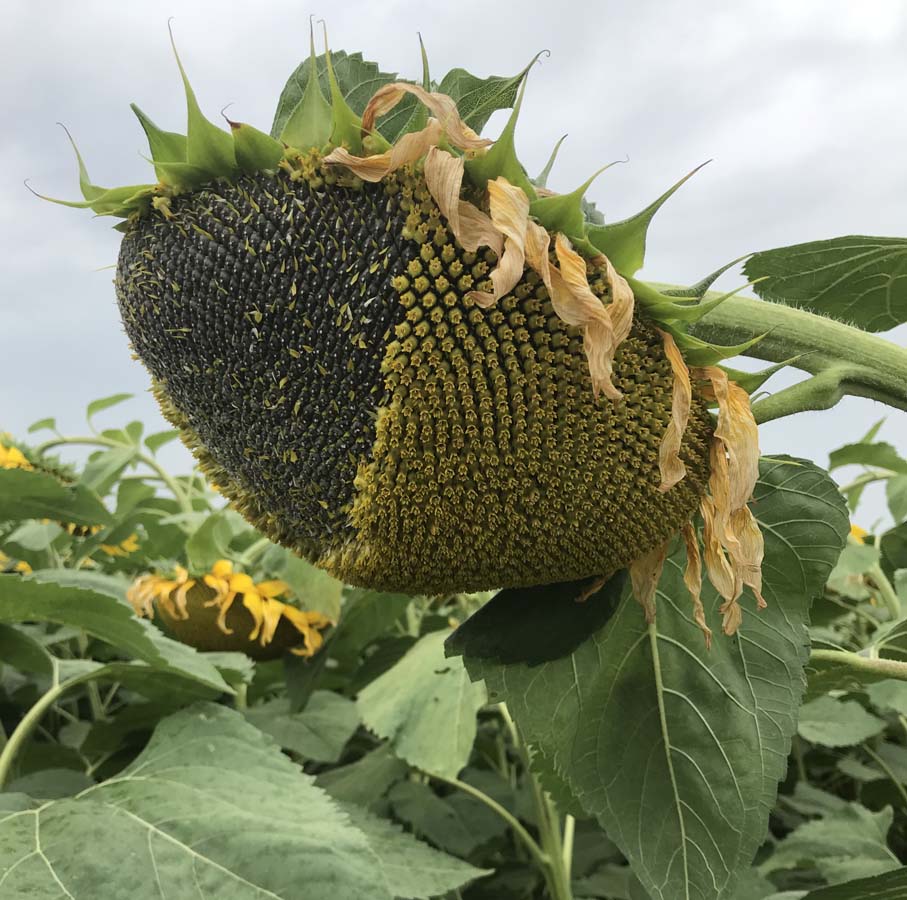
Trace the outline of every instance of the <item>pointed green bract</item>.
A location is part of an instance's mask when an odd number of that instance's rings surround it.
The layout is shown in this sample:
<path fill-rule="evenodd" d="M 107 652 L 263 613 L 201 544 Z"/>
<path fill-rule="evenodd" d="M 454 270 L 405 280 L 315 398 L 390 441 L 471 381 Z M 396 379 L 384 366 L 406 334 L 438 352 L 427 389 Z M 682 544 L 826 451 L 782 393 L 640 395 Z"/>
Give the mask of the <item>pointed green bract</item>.
<path fill-rule="evenodd" d="M 320 148 L 327 144 L 331 134 L 332 118 L 331 104 L 323 96 L 318 77 L 312 25 L 310 19 L 310 45 L 309 76 L 301 99 L 292 112 L 280 134 L 280 140 L 290 146 L 303 150 L 315 147 Z"/>
<path fill-rule="evenodd" d="M 567 136 L 565 133 L 556 143 L 552 151 L 546 164 L 540 173 L 533 181 L 537 187 L 544 188 L 547 186 L 547 181 L 554 164 L 560 148 Z"/>
<path fill-rule="evenodd" d="M 573 240 L 585 238 L 586 220 L 582 204 L 584 194 L 595 179 L 607 169 L 617 163 L 613 162 L 602 167 L 581 185 L 571 193 L 540 197 L 530 204 L 530 214 L 551 232 L 561 232 Z"/>
<path fill-rule="evenodd" d="M 162 162 L 154 164 L 155 171 L 161 183 L 178 191 L 193 191 L 211 180 L 211 174 L 205 169 L 180 161 Z"/>
<path fill-rule="evenodd" d="M 696 322 L 723 302 L 748 287 L 752 287 L 752 283 L 745 284 L 723 294 L 717 294 L 705 302 L 696 298 L 680 298 L 660 292 L 650 284 L 628 276 L 627 280 L 637 300 L 645 309 L 648 316 L 660 322 L 676 321 L 689 323 Z"/>
<path fill-rule="evenodd" d="M 509 182 L 522 188 L 531 201 L 536 199 L 537 195 L 535 190 L 516 154 L 514 139 L 515 130 L 525 90 L 527 67 L 510 118 L 500 136 L 485 154 L 466 161 L 465 166 L 466 174 L 477 187 L 484 188 L 487 182 L 501 176 L 505 177 Z"/>
<path fill-rule="evenodd" d="M 728 377 L 750 394 L 754 393 L 773 375 L 783 369 L 796 363 L 804 354 L 800 354 L 781 362 L 774 364 L 756 372 L 746 372 L 722 365 L 721 368 L 727 373 Z"/>
<path fill-rule="evenodd" d="M 642 267 L 645 258 L 647 231 L 650 223 L 663 204 L 689 179 L 708 163 L 703 163 L 681 179 L 641 212 L 630 218 L 616 223 L 599 226 L 589 226 L 587 232 L 589 241 L 599 250 L 608 256 L 615 268 L 624 276 L 635 274 Z"/>
<path fill-rule="evenodd" d="M 748 258 L 752 254 L 745 254 L 728 263 L 711 273 L 695 284 L 687 288 L 667 288 L 661 291 L 665 295 L 678 298 L 701 299 L 719 277 L 734 266 Z"/>
<path fill-rule="evenodd" d="M 152 160 L 157 172 L 157 163 L 187 162 L 187 139 L 185 135 L 161 130 L 134 102 L 130 106 L 140 123 L 146 135 L 149 145 Z M 157 176 L 161 178 L 159 171 Z"/>
<path fill-rule="evenodd" d="M 145 208 L 155 186 L 149 185 L 133 185 L 104 190 L 92 200 L 78 201 L 67 201 L 41 194 L 28 187 L 38 198 L 57 204 L 73 208 L 90 209 L 98 215 L 103 216 L 107 215 L 125 217 L 131 213 Z"/>
<path fill-rule="evenodd" d="M 328 44 L 326 26 L 324 30 L 325 50 L 325 56 L 331 95 L 331 106 L 332 118 L 330 138 L 331 144 L 336 147 L 345 146 L 353 153 L 358 155 L 362 150 L 362 140 L 361 135 L 362 123 L 361 119 L 350 107 L 345 99 L 335 76 Z"/>
<path fill-rule="evenodd" d="M 171 30 L 171 44 L 184 86 L 187 108 L 187 143 L 186 162 L 206 171 L 213 177 L 231 175 L 236 169 L 236 162 L 232 137 L 211 122 L 202 113 L 179 56 Z"/>
<path fill-rule="evenodd" d="M 666 326 L 665 330 L 672 334 L 687 364 L 693 366 L 706 366 L 715 365 L 723 360 L 735 357 L 740 355 L 763 339 L 765 334 L 758 335 L 750 340 L 737 345 L 729 346 L 723 346 L 711 343 L 684 332 L 675 327 Z"/>
<path fill-rule="evenodd" d="M 284 148 L 282 144 L 265 133 L 246 123 L 237 123 L 229 122 L 234 142 L 234 148 L 236 160 L 241 170 L 251 173 L 276 169 L 278 165 L 284 156 Z"/>

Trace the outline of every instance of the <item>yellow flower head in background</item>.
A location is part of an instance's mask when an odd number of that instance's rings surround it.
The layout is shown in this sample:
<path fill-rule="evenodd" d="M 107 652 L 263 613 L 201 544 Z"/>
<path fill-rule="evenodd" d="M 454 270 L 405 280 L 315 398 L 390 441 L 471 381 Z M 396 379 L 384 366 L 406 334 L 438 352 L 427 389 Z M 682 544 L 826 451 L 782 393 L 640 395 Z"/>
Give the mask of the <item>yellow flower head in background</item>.
<path fill-rule="evenodd" d="M 271 580 L 256 583 L 248 574 L 233 571 L 233 564 L 228 560 L 218 560 L 209 572 L 199 578 L 190 578 L 186 568 L 176 566 L 173 578 L 149 574 L 137 578 L 126 595 L 138 615 L 152 618 L 157 610 L 167 627 L 180 640 L 202 650 L 239 650 L 257 659 L 276 658 L 286 651 L 309 658 L 323 645 L 322 630 L 334 623 L 321 613 L 301 610 L 277 598 L 289 593 L 289 587 L 283 581 Z"/>
<path fill-rule="evenodd" d="M 27 470 L 34 468 L 21 451 L 16 446 L 7 446 L 0 442 L 0 468 L 7 469 L 21 468 Z"/>

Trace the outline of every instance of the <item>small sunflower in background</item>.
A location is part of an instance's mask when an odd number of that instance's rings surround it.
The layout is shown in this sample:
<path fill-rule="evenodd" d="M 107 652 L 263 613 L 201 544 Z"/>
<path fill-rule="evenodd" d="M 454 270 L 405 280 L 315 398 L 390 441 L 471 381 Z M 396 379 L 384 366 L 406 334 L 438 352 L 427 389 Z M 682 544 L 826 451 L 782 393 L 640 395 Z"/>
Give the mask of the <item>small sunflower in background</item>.
<path fill-rule="evenodd" d="M 21 450 L 17 447 L 3 442 L 4 435 L 0 435 L 0 469 L 10 469 L 19 468 L 31 470 L 33 467 Z"/>
<path fill-rule="evenodd" d="M 302 610 L 281 599 L 291 593 L 289 586 L 280 580 L 255 581 L 247 573 L 235 572 L 232 561 L 221 559 L 214 564 L 209 572 L 191 578 L 186 568 L 176 564 L 171 577 L 149 573 L 136 579 L 126 594 L 137 615 L 153 619 L 157 613 L 164 628 L 180 641 L 203 651 L 240 651 L 259 661 L 277 659 L 286 651 L 304 657 L 312 657 L 324 643 L 322 632 L 335 623 L 320 612 Z"/>

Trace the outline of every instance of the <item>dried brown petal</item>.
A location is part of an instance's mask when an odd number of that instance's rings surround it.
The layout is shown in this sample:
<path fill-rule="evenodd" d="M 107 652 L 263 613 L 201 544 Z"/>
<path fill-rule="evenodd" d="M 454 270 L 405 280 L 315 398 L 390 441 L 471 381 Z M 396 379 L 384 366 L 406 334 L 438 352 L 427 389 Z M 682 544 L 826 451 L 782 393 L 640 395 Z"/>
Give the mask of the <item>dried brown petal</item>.
<path fill-rule="evenodd" d="M 704 559 L 705 567 L 712 585 L 726 601 L 736 599 L 742 591 L 742 580 L 738 578 L 724 551 L 716 520 L 717 516 L 715 502 L 711 497 L 706 496 L 701 499 L 700 508 L 704 523 L 703 531 Z"/>
<path fill-rule="evenodd" d="M 659 449 L 659 466 L 661 477 L 660 491 L 665 492 L 682 480 L 686 473 L 686 468 L 679 455 L 683 436 L 687 426 L 692 400 L 692 392 L 689 371 L 673 337 L 667 332 L 661 332 L 666 356 L 671 364 L 673 375 L 671 419 L 668 424 Z"/>
<path fill-rule="evenodd" d="M 412 94 L 427 107 L 430 112 L 438 121 L 450 144 L 461 149 L 475 150 L 488 147 L 493 141 L 481 138 L 461 120 L 454 100 L 447 95 L 435 92 L 428 92 L 418 85 L 402 82 L 396 82 L 382 86 L 377 90 L 368 103 L 363 113 L 362 124 L 363 131 L 370 132 L 374 130 L 376 119 L 384 115 L 396 106 L 406 93 Z"/>
<path fill-rule="evenodd" d="M 656 605 L 655 600 L 657 588 L 667 554 L 670 540 L 647 552 L 630 564 L 629 571 L 634 597 L 644 609 L 647 622 L 651 624 L 655 620 L 656 612 Z"/>
<path fill-rule="evenodd" d="M 345 166 L 366 182 L 378 182 L 388 174 L 408 163 L 414 162 L 426 154 L 440 139 L 442 131 L 440 123 L 432 117 L 421 131 L 404 134 L 390 149 L 380 154 L 364 157 L 355 156 L 343 147 L 336 148 L 323 159 L 326 164 Z"/>
<path fill-rule="evenodd" d="M 493 283 L 495 301 L 509 293 L 522 278 L 525 258 L 525 244 L 529 213 L 529 199 L 521 187 L 510 184 L 504 177 L 499 177 L 487 184 L 489 199 L 490 215 L 495 228 L 504 236 L 504 250 L 490 276 Z"/>
<path fill-rule="evenodd" d="M 697 535 L 692 522 L 687 522 L 682 529 L 682 535 L 686 546 L 687 556 L 687 564 L 684 575 L 684 582 L 690 594 L 693 606 L 693 618 L 703 634 L 707 649 L 710 649 L 712 641 L 712 631 L 706 624 L 704 607 L 701 600 L 702 568 Z"/>

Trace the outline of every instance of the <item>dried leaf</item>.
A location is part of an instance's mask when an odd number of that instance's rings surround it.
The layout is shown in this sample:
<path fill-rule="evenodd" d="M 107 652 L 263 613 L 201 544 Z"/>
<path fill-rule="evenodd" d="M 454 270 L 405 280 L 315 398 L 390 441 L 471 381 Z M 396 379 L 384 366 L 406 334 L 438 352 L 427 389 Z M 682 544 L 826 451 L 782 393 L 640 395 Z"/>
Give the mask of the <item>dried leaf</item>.
<path fill-rule="evenodd" d="M 661 477 L 660 491 L 665 492 L 682 480 L 686 473 L 686 468 L 679 455 L 683 436 L 687 426 L 692 400 L 692 392 L 689 371 L 673 337 L 667 332 L 660 332 L 663 340 L 666 355 L 671 364 L 673 375 L 671 419 L 668 424 L 659 449 L 659 466 Z"/>

